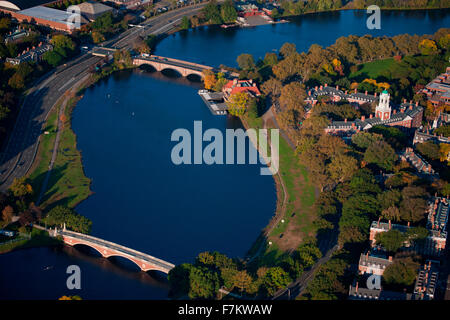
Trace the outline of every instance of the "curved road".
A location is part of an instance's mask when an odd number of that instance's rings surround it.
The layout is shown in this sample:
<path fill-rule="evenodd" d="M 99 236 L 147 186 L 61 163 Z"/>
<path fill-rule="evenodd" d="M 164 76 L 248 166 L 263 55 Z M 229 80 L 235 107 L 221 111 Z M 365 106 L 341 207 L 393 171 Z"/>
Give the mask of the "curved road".
<path fill-rule="evenodd" d="M 90 67 L 101 61 L 101 58 L 92 56 L 88 53 L 84 53 L 65 65 L 60 67 L 38 80 L 34 87 L 29 89 L 28 94 L 25 98 L 13 129 L 0 155 L 0 191 L 4 191 L 10 186 L 14 179 L 26 175 L 34 160 L 38 147 L 42 128 L 50 111 L 62 95 L 74 85 L 86 76 Z M 141 36 L 152 34 L 164 34 L 176 26 L 181 20 L 183 16 L 192 16 L 205 6 L 206 2 L 190 6 L 182 7 L 154 17 L 141 25 L 145 27 L 134 27 L 127 30 L 115 38 L 108 41 L 102 45 L 128 49 L 133 47 L 134 42 Z"/>

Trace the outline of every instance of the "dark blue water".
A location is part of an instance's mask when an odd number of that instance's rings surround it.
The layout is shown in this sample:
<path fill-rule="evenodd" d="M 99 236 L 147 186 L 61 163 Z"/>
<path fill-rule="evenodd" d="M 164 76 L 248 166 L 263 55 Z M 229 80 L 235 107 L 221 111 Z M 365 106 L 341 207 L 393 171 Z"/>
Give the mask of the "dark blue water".
<path fill-rule="evenodd" d="M 204 129 L 238 127 L 239 123 L 222 116 L 212 116 L 196 93 L 199 85 L 183 79 L 166 78 L 158 74 L 120 73 L 88 90 L 74 112 L 73 123 L 87 176 L 91 178 L 93 195 L 77 207 L 78 211 L 93 220 L 93 234 L 176 263 L 191 261 L 200 251 L 217 250 L 232 256 L 243 256 L 275 210 L 275 188 L 272 178 L 259 175 L 259 166 L 174 166 L 170 160 L 170 151 L 174 144 L 170 140 L 170 133 L 177 128 L 192 128 L 194 120 L 202 120 Z M 386 11 L 382 13 L 381 30 L 372 31 L 365 28 L 366 16 L 364 12 L 349 11 L 309 15 L 294 19 L 292 23 L 231 30 L 212 27 L 205 27 L 172 35 L 158 45 L 157 54 L 218 66 L 220 64 L 235 66 L 236 57 L 243 52 L 262 58 L 266 52 L 277 50 L 285 42 L 295 42 L 299 51 L 307 50 L 314 42 L 326 47 L 335 42 L 336 38 L 352 34 L 393 35 L 405 33 L 430 34 L 442 27 L 450 27 L 450 10 L 427 11 Z M 106 298 L 163 299 L 167 297 L 167 284 L 157 275 L 138 272 L 136 266 L 121 260 L 109 260 L 71 248 L 42 248 L 18 251 L 0 256 L 0 298 L 31 298 L 54 299 L 64 294 L 77 294 L 86 299 Z M 65 269 L 72 264 L 80 265 L 82 272 L 82 290 L 74 292 L 67 290 Z"/>
<path fill-rule="evenodd" d="M 313 14 L 292 18 L 290 23 L 286 23 L 245 28 L 224 29 L 219 27 L 202 27 L 192 30 L 175 33 L 157 46 L 157 54 L 215 66 L 222 64 L 229 66 L 237 66 L 236 57 L 243 53 L 249 53 L 254 55 L 255 61 L 259 58 L 263 59 L 266 52 L 276 51 L 287 41 L 295 44 L 298 52 L 307 51 L 312 44 L 318 44 L 324 47 L 334 44 L 337 39 L 342 36 L 354 35 L 393 36 L 406 33 L 422 35 L 435 33 L 439 28 L 450 28 L 450 9 L 443 10 L 393 11 L 381 11 L 381 30 L 369 30 L 366 26 L 367 14 L 363 11 L 342 11 Z"/>
<path fill-rule="evenodd" d="M 171 160 L 171 151 L 176 143 L 170 140 L 172 132 L 178 128 L 185 128 L 193 133 L 193 120 L 202 120 L 203 129 L 216 128 L 224 131 L 228 127 L 233 127 L 237 123 L 225 116 L 213 116 L 197 94 L 200 85 L 191 84 L 185 79 L 180 81 L 170 80 L 162 81 L 140 72 L 125 72 L 111 77 L 106 81 L 88 90 L 73 113 L 73 129 L 77 133 L 78 145 L 82 153 L 86 175 L 94 180 L 91 187 L 95 193 L 77 207 L 77 211 L 93 220 L 92 234 L 148 253 L 174 263 L 189 262 L 200 252 L 208 250 L 217 250 L 232 256 L 243 256 L 260 231 L 267 224 L 275 209 L 276 195 L 273 177 L 259 175 L 260 165 L 174 165 Z"/>

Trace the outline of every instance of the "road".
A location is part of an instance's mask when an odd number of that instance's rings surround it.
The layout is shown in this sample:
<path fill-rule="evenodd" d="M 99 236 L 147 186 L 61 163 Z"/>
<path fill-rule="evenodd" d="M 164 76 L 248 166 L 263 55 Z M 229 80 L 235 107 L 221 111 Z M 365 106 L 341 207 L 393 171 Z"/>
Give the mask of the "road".
<path fill-rule="evenodd" d="M 25 98 L 13 129 L 0 154 L 0 191 L 4 191 L 10 186 L 14 178 L 25 176 L 32 165 L 36 155 L 43 126 L 49 113 L 63 94 L 88 74 L 89 68 L 99 62 L 101 58 L 92 56 L 88 53 L 84 53 L 69 62 L 65 66 L 61 66 L 49 74 L 38 80 L 34 86 L 28 90 L 28 94 Z M 128 49 L 132 48 L 135 41 L 141 36 L 152 34 L 159 35 L 168 32 L 180 21 L 183 16 L 192 16 L 207 4 L 202 3 L 191 6 L 182 7 L 157 16 L 143 23 L 146 28 L 136 27 L 130 28 L 115 38 L 107 41 L 102 45 Z"/>

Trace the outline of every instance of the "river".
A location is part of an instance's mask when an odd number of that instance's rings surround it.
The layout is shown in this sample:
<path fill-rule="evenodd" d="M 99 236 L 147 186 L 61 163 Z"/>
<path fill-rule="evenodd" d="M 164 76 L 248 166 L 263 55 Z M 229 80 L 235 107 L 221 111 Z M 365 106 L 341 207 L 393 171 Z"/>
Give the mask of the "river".
<path fill-rule="evenodd" d="M 231 256 L 243 256 L 274 213 L 276 201 L 275 186 L 272 177 L 259 175 L 260 165 L 174 165 L 169 156 L 175 143 L 170 141 L 170 135 L 176 128 L 185 128 L 192 131 L 194 120 L 202 120 L 203 130 L 210 128 L 226 129 L 240 127 L 239 122 L 225 116 L 212 116 L 197 94 L 200 84 L 186 79 L 139 71 L 118 73 L 88 89 L 74 111 L 72 123 L 83 158 L 86 175 L 91 178 L 93 195 L 78 205 L 76 210 L 93 221 L 93 235 L 139 250 L 174 263 L 191 262 L 198 253 L 207 250 L 216 250 Z M 307 50 L 313 42 L 327 47 L 339 37 L 354 34 L 361 35 L 430 34 L 442 27 L 450 26 L 450 10 L 426 11 L 382 11 L 381 30 L 367 30 L 365 13 L 360 11 L 348 11 L 314 14 L 292 19 L 291 23 L 236 29 L 222 29 L 218 27 L 205 27 L 173 34 L 157 45 L 157 54 L 215 66 L 221 64 L 236 66 L 236 57 L 243 52 L 262 58 L 266 52 L 275 51 L 285 42 L 294 42 L 299 51 Z M 121 259 L 103 259 L 89 251 L 70 248 L 34 248 L 0 255 L 0 299 L 54 299 L 66 294 L 77 294 L 86 299 L 167 299 L 167 283 L 161 275 L 138 272 L 137 267 Z M 71 291 L 66 288 L 66 267 L 73 264 L 80 266 L 82 274 L 82 289 Z"/>

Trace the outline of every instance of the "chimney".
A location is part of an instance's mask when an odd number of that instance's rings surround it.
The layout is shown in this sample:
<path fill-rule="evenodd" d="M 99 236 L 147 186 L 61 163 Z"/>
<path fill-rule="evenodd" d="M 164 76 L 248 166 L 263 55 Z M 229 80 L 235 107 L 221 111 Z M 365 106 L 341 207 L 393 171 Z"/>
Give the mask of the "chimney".
<path fill-rule="evenodd" d="M 361 121 L 365 121 L 365 116 L 363 116 L 365 115 L 361 116 Z"/>
<path fill-rule="evenodd" d="M 347 118 L 345 118 L 344 122 L 347 123 Z"/>
<path fill-rule="evenodd" d="M 321 90 L 323 90 L 323 86 L 321 84 L 320 89 Z"/>
<path fill-rule="evenodd" d="M 369 117 L 370 117 L 371 120 L 373 117 L 373 115 L 371 113 Z"/>
<path fill-rule="evenodd" d="M 410 221 L 408 221 L 407 226 L 410 227 Z"/>
<path fill-rule="evenodd" d="M 407 101 L 406 97 L 404 100 L 404 103 L 408 102 Z"/>
<path fill-rule="evenodd" d="M 413 106 L 412 103 L 409 107 L 410 110 L 413 110 Z"/>
<path fill-rule="evenodd" d="M 391 230 L 392 225 L 391 224 L 391 220 L 388 221 L 389 225 L 389 230 Z"/>
<path fill-rule="evenodd" d="M 354 91 L 354 93 L 357 93 L 357 88 L 355 88 Z"/>
<path fill-rule="evenodd" d="M 393 259 L 393 257 L 391 256 L 389 256 L 388 259 L 391 263 Z"/>
<path fill-rule="evenodd" d="M 315 90 L 317 91 L 318 90 L 318 86 L 315 86 Z"/>
<path fill-rule="evenodd" d="M 416 106 L 420 105 L 419 104 L 419 101 L 416 101 Z"/>
<path fill-rule="evenodd" d="M 339 90 L 339 85 L 337 85 L 336 88 L 336 90 Z"/>
<path fill-rule="evenodd" d="M 368 91 L 366 89 L 365 94 L 366 95 L 368 95 Z"/>
<path fill-rule="evenodd" d="M 348 94 L 348 90 L 346 90 L 345 92 L 346 96 Z"/>
<path fill-rule="evenodd" d="M 377 92 L 375 92 L 374 96 L 377 97 Z"/>
<path fill-rule="evenodd" d="M 402 107 L 401 109 L 401 113 L 404 113 L 404 109 Z"/>
<path fill-rule="evenodd" d="M 396 114 L 397 112 L 398 111 L 394 109 L 393 112 L 393 114 Z"/>
<path fill-rule="evenodd" d="M 311 96 L 311 91 L 308 91 L 308 96 Z"/>

